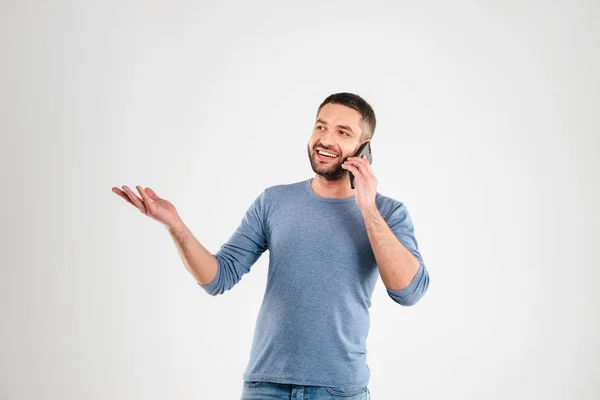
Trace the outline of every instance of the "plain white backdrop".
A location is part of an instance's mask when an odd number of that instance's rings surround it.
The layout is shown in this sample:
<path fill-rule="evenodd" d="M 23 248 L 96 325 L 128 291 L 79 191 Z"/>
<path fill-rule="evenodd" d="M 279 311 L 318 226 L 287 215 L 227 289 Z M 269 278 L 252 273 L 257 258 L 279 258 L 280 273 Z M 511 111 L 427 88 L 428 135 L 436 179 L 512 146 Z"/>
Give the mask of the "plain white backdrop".
<path fill-rule="evenodd" d="M 0 278 L 0 399 L 237 399 L 266 282 L 268 251 L 232 290 L 214 298 L 205 293 L 186 270 L 167 231 L 110 191 L 112 186 L 148 186 L 173 203 L 200 243 L 215 253 L 237 227 L 250 203 L 266 187 L 313 177 L 306 151 L 319 103 L 332 92 L 349 91 L 363 96 L 374 108 L 378 123 L 373 142 L 373 169 L 379 181 L 378 192 L 405 202 L 413 220 L 420 251 L 432 277 L 429 291 L 417 305 L 405 308 L 390 300 L 380 279 L 374 292 L 368 348 L 373 399 L 600 399 L 598 207 L 600 131 L 600 4 L 593 1 L 322 2 L 92 1 L 2 1 L 0 11 L 0 168 L 2 176 Z"/>

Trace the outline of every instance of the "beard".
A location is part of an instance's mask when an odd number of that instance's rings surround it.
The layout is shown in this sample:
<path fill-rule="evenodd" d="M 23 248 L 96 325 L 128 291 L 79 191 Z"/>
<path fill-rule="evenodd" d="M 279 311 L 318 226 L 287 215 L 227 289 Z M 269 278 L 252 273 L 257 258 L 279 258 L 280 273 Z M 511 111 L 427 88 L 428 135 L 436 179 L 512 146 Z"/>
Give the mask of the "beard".
<path fill-rule="evenodd" d="M 321 163 L 319 160 L 315 159 L 309 145 L 307 146 L 309 159 L 314 172 L 325 179 L 331 181 L 339 180 L 344 179 L 348 172 L 349 171 L 342 168 L 342 164 L 346 161 L 347 157 L 338 156 L 337 159 L 333 159 L 330 163 L 326 164 Z"/>

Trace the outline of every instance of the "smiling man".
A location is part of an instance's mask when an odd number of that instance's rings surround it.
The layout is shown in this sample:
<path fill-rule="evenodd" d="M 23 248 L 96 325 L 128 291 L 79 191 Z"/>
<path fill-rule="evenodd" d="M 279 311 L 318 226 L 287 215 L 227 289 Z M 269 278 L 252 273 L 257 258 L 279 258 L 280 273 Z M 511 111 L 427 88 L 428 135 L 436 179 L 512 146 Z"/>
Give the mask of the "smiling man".
<path fill-rule="evenodd" d="M 156 195 L 151 189 L 138 187 L 141 199 L 128 188 L 112 190 L 146 214 L 163 223 L 169 230 L 186 267 L 202 288 L 212 295 L 222 294 L 236 285 L 265 251 L 269 249 L 269 270 L 264 298 L 256 322 L 250 358 L 243 376 L 242 399 L 296 399 L 317 400 L 338 398 L 369 399 L 370 370 L 367 364 L 366 341 L 370 325 L 369 309 L 375 285 L 380 275 L 391 300 L 403 306 L 412 306 L 427 292 L 429 275 L 419 251 L 412 222 L 404 203 L 377 193 L 377 180 L 367 160 L 353 157 L 361 144 L 372 139 L 376 124 L 375 115 L 370 105 L 358 95 L 338 92 L 326 98 L 318 108 L 316 120 L 308 146 L 308 155 L 315 177 L 299 182 L 265 188 L 248 209 L 239 226 L 226 243 L 213 255 L 197 241 L 179 217 L 172 204 Z M 356 189 L 350 187 L 349 170 L 356 176 Z"/>

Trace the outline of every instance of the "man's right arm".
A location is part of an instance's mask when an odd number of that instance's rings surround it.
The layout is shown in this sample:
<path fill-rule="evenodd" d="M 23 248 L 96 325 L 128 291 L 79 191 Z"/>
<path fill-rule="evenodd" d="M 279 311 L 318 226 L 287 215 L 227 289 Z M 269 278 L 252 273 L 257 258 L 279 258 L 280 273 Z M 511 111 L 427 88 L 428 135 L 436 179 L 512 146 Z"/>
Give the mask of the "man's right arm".
<path fill-rule="evenodd" d="M 224 245 L 213 255 L 198 242 L 179 216 L 173 204 L 157 195 L 152 189 L 135 186 L 142 198 L 140 198 L 128 187 L 124 184 L 121 189 L 112 186 L 112 192 L 118 195 L 144 214 L 161 223 L 168 229 L 185 266 L 204 290 L 211 295 L 221 294 L 230 289 L 241 280 L 242 276 L 250 271 L 251 267 L 267 248 L 266 221 L 266 189 L 258 196 L 249 208 L 238 228 Z"/>
<path fill-rule="evenodd" d="M 216 258 L 196 239 L 186 225 L 180 220 L 176 225 L 167 228 L 177 248 L 179 254 L 186 268 L 200 285 L 207 285 L 212 282 L 216 276 L 218 266 Z"/>
<path fill-rule="evenodd" d="M 222 294 L 237 284 L 259 258 L 268 249 L 266 221 L 266 189 L 258 196 L 247 210 L 241 222 L 238 227 L 225 244 L 213 255 L 198 242 L 182 221 L 169 226 L 169 231 L 177 247 L 185 266 L 204 290 L 211 295 Z"/>

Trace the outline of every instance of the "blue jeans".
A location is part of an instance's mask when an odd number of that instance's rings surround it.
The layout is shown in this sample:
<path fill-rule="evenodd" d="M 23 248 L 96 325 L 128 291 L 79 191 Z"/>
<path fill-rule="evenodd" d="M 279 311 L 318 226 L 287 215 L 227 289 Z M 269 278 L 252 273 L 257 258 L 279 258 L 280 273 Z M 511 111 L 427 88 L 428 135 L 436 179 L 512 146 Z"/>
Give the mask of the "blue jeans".
<path fill-rule="evenodd" d="M 369 400 L 371 397 L 367 386 L 357 387 L 338 387 L 316 386 L 307 386 L 277 383 L 258 381 L 248 381 L 244 380 L 241 400 L 279 400 L 340 400 L 344 399 L 359 400 Z"/>

